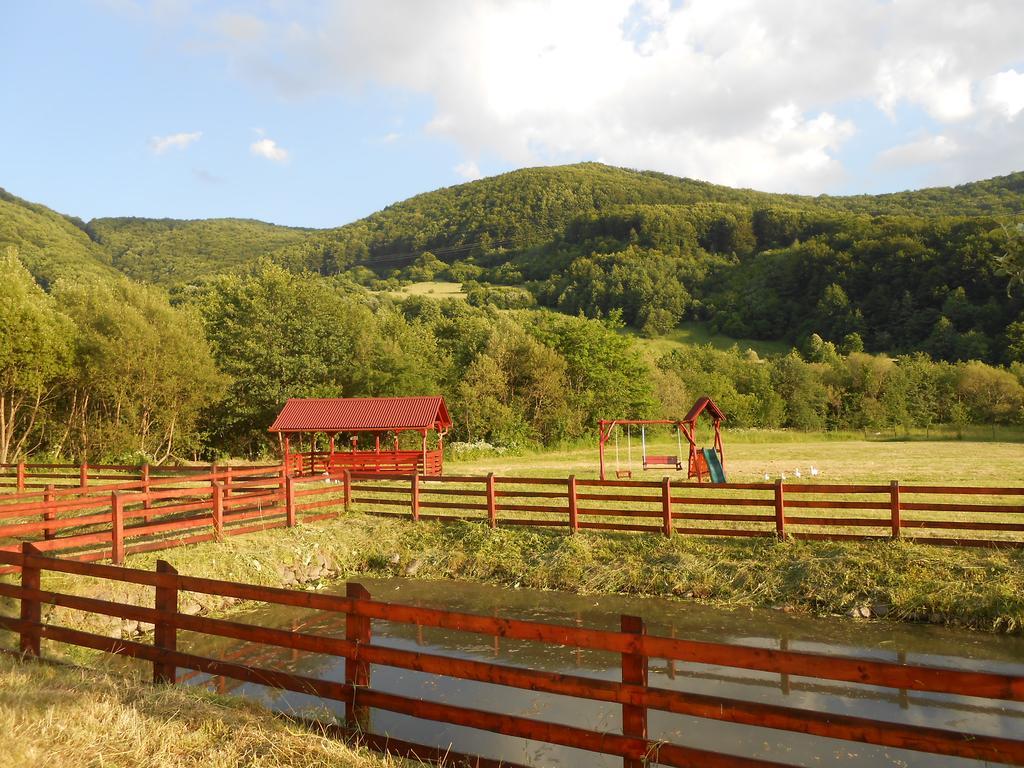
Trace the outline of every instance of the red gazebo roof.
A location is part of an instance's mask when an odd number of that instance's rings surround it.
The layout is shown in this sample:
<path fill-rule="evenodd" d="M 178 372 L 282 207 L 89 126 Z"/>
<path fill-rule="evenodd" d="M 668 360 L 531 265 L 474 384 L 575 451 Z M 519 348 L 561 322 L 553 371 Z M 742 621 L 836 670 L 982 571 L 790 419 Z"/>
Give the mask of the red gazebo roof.
<path fill-rule="evenodd" d="M 440 431 L 448 429 L 453 425 L 442 396 L 414 396 L 407 397 L 345 398 L 294 398 L 287 401 L 270 428 L 270 432 L 297 433 L 320 432 L 328 433 L 370 431 L 396 431 L 436 429 Z"/>

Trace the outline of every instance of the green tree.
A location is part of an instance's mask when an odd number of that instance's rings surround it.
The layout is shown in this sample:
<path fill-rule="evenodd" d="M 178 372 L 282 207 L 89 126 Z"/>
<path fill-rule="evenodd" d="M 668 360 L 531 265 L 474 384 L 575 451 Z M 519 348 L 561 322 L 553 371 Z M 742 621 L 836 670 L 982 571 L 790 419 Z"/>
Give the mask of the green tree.
<path fill-rule="evenodd" d="M 76 374 L 69 412 L 69 424 L 73 425 L 75 453 L 121 460 L 150 460 L 158 463 L 198 448 L 198 424 L 201 411 L 219 398 L 226 382 L 216 367 L 197 315 L 171 306 L 164 290 L 120 279 L 57 283 L 54 294 L 61 308 L 77 323 Z"/>
<path fill-rule="evenodd" d="M 1024 387 L 1011 372 L 989 366 L 981 362 L 973 361 L 962 365 L 958 370 L 957 390 L 970 414 L 974 420 L 994 425 L 1020 421 L 1024 407 Z"/>
<path fill-rule="evenodd" d="M 39 287 L 19 259 L 15 248 L 9 247 L 0 258 L 0 463 L 17 460 L 36 448 L 42 440 L 59 387 L 71 377 L 71 351 L 75 336 L 75 327 L 71 320 L 58 310 L 53 299 Z"/>

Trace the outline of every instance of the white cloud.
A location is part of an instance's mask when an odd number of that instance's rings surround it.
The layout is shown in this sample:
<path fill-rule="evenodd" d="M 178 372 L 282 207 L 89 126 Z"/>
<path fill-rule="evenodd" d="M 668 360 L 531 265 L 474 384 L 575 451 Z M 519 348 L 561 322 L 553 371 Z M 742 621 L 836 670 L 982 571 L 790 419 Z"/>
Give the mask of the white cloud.
<path fill-rule="evenodd" d="M 903 167 L 934 163 L 948 160 L 956 156 L 960 149 L 954 139 L 944 135 L 928 135 L 911 142 L 889 148 L 879 155 L 879 164 L 885 167 Z"/>
<path fill-rule="evenodd" d="M 231 71 L 293 100 L 339 90 L 356 94 L 375 86 L 428 97 L 433 109 L 425 130 L 454 141 L 466 157 L 495 156 L 516 165 L 562 162 L 601 157 L 614 164 L 645 167 L 722 182 L 779 190 L 815 192 L 836 187 L 845 175 L 838 157 L 857 127 L 844 115 L 849 104 L 874 104 L 889 115 L 903 137 L 926 114 L 949 146 L 894 147 L 884 162 L 929 162 L 1017 146 L 1009 122 L 1022 111 L 1020 28 L 1024 28 L 1024 4 L 1016 0 L 829 0 L 604 0 L 592 4 L 569 0 L 377 0 L 331 0 L 310 18 L 282 7 L 267 17 L 268 31 L 235 18 L 220 32 Z"/>
<path fill-rule="evenodd" d="M 380 143 L 387 144 L 391 144 L 397 142 L 402 136 L 402 134 L 398 132 L 393 131 L 384 135 L 379 139 Z"/>
<path fill-rule="evenodd" d="M 983 89 L 985 102 L 989 107 L 1003 115 L 1008 119 L 1014 119 L 1024 108 L 1024 73 L 1019 73 L 1012 69 L 992 75 L 985 83 Z"/>
<path fill-rule="evenodd" d="M 473 161 L 465 161 L 456 165 L 453 170 L 462 178 L 468 181 L 476 180 L 482 177 L 480 169 L 477 163 Z"/>
<path fill-rule="evenodd" d="M 184 132 L 172 134 L 165 136 L 153 136 L 150 141 L 150 146 L 156 154 L 162 154 L 171 149 L 184 149 L 201 138 L 203 132 L 198 131 L 188 133 Z"/>
<path fill-rule="evenodd" d="M 250 146 L 250 151 L 254 154 L 276 162 L 286 162 L 289 157 L 289 151 L 277 145 L 275 141 L 269 138 L 261 138 L 254 142 Z"/>

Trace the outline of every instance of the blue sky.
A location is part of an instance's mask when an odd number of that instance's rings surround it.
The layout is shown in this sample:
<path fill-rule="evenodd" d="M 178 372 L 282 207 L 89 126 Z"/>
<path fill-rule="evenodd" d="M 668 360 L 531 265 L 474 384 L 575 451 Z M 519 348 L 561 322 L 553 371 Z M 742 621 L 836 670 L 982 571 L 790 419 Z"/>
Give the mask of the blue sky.
<path fill-rule="evenodd" d="M 887 191 L 967 181 L 1024 169 L 1024 4 L 1014 1 L 830 0 L 599 0 L 410 0 L 212 3 L 195 0 L 48 0 L 2 4 L 0 50 L 0 187 L 81 218 L 121 215 L 186 218 L 241 216 L 297 226 L 337 226 L 420 192 L 524 166 L 593 160 L 775 191 L 837 194 Z"/>

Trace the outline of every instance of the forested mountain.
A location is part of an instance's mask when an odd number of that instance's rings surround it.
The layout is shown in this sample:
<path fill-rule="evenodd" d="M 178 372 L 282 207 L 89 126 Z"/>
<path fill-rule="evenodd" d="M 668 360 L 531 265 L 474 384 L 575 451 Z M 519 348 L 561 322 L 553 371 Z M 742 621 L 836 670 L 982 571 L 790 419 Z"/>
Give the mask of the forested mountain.
<path fill-rule="evenodd" d="M 522 170 L 415 196 L 348 225 L 328 230 L 303 230 L 238 219 L 200 220 L 98 219 L 85 224 L 9 196 L 0 197 L 0 244 L 14 244 L 35 278 L 46 284 L 66 272 L 120 271 L 133 278 L 176 290 L 267 257 L 291 269 L 309 269 L 322 275 L 345 274 L 368 286 L 381 287 L 381 281 L 446 279 L 470 283 L 473 299 L 503 307 L 539 304 L 570 314 L 599 318 L 618 311 L 626 323 L 650 335 L 662 334 L 683 319 L 697 319 L 728 335 L 803 344 L 813 333 L 840 347 L 898 354 L 923 350 L 940 359 L 1012 363 L 1024 346 L 1024 295 L 1008 291 L 1005 258 L 1024 238 L 1014 227 L 1024 218 L 1024 172 L 959 186 L 873 196 L 797 196 L 742 190 L 661 174 L 587 163 Z M 517 285 L 516 293 L 487 285 Z"/>
<path fill-rule="evenodd" d="M 651 335 L 663 333 L 683 319 L 699 319 L 730 335 L 799 343 L 815 332 L 834 344 L 895 354 L 923 350 L 945 360 L 1013 361 L 1024 342 L 1024 297 L 1007 293 L 1006 255 L 1022 242 L 1014 226 L 1024 215 L 1024 173 L 959 186 L 875 196 L 807 197 L 740 190 L 654 173 L 582 164 L 571 166 L 528 169 L 417 196 L 340 229 L 319 233 L 286 252 L 289 260 L 328 275 L 367 265 L 380 276 L 427 280 L 434 276 L 524 285 L 541 305 L 597 318 L 619 309 L 625 321 Z"/>

